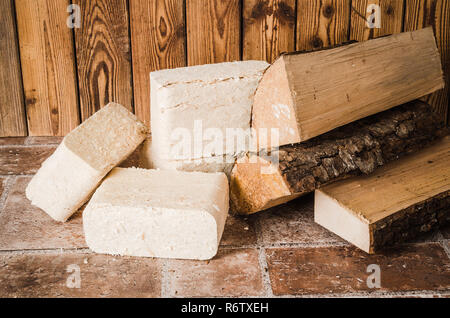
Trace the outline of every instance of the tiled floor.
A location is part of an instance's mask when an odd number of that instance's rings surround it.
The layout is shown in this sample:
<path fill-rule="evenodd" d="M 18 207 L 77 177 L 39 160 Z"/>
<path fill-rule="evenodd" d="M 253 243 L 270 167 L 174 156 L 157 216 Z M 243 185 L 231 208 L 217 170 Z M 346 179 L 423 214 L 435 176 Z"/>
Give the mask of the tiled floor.
<path fill-rule="evenodd" d="M 191 261 L 109 256 L 94 254 L 86 246 L 83 235 L 80 211 L 65 224 L 56 223 L 40 210 L 32 206 L 24 195 L 25 187 L 44 159 L 54 151 L 61 138 L 30 137 L 26 138 L 0 138 L 0 297 L 115 297 L 119 296 L 128 297 L 242 296 L 285 297 L 381 296 L 394 297 L 450 297 L 450 227 L 431 233 L 412 242 L 372 256 L 365 254 L 313 222 L 313 195 L 308 196 L 250 217 L 229 217 L 226 226 L 218 255 L 210 261 Z M 380 287 L 369 288 L 368 283 L 374 273 L 367 270 L 370 264 L 378 264 L 380 271 Z M 77 272 L 74 268 L 79 270 L 80 288 L 71 284 L 72 275 Z M 137 160 L 133 154 L 124 166 L 132 166 Z"/>

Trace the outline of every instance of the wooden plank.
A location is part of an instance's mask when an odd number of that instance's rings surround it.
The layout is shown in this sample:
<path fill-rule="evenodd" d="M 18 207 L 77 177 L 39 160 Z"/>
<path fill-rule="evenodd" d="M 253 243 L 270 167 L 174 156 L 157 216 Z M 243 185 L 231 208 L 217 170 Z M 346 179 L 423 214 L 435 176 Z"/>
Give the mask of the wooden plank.
<path fill-rule="evenodd" d="M 240 60 L 240 10 L 241 2 L 238 0 L 190 0 L 186 2 L 187 45 L 188 66 L 203 64 Z"/>
<path fill-rule="evenodd" d="M 295 50 L 296 0 L 248 0 L 243 2 L 243 60 L 265 60 L 271 64 L 282 52 L 290 52 Z"/>
<path fill-rule="evenodd" d="M 186 58 L 185 49 L 186 41 L 184 9 L 184 1 L 176 0 L 158 0 L 154 1 L 140 0 L 130 1 L 130 18 L 133 70 L 134 104 L 136 116 L 148 125 L 150 124 L 150 93 L 149 73 L 156 70 L 186 66 Z"/>
<path fill-rule="evenodd" d="M 109 102 L 117 102 L 132 111 L 131 58 L 127 4 L 126 0 L 77 0 L 73 2 L 81 7 L 81 27 L 75 29 L 75 36 L 79 85 L 81 116 L 83 121 Z"/>
<path fill-rule="evenodd" d="M 370 174 L 381 166 L 400 157 L 417 151 L 446 133 L 445 125 L 426 103 L 417 100 L 344 126 L 317 137 L 308 142 L 282 146 L 276 151 L 272 151 L 270 156 L 251 154 L 238 159 L 233 168 L 230 180 L 230 196 L 234 212 L 241 214 L 251 214 L 283 203 L 310 192 L 325 185 L 344 178 L 361 174 Z"/>
<path fill-rule="evenodd" d="M 29 135 L 37 136 L 54 135 L 61 136 L 66 134 L 79 124 L 78 105 L 73 37 L 72 30 L 66 26 L 67 14 L 68 0 L 55 1 L 49 0 L 16 0 L 16 11 L 23 80 Z"/>
<path fill-rule="evenodd" d="M 257 130 L 279 128 L 279 145 L 301 142 L 356 120 L 421 97 L 444 87 L 443 75 L 434 36 L 431 27 L 426 29 L 384 37 L 361 43 L 356 43 L 336 48 L 300 54 L 287 54 L 278 59 L 264 74 L 255 93 L 252 114 L 252 127 Z"/>
<path fill-rule="evenodd" d="M 296 47 L 299 51 L 319 49 L 325 47 L 333 46 L 348 41 L 349 37 L 348 31 L 350 20 L 350 0 L 309 0 L 307 1 L 297 1 L 297 32 Z"/>
<path fill-rule="evenodd" d="M 422 233 L 436 228 L 440 225 L 450 222 L 448 211 L 450 207 L 450 137 L 445 137 L 434 145 L 383 167 L 370 176 L 361 176 L 341 181 L 324 187 L 316 191 L 315 202 L 315 221 L 323 226 L 369 253 L 375 252 L 381 248 L 410 239 Z"/>
<path fill-rule="evenodd" d="M 386 35 L 399 33 L 402 32 L 403 24 L 403 16 L 404 2 L 397 0 L 353 0 L 352 3 L 351 19 L 350 40 L 363 41 Z M 372 18 L 371 22 L 378 27 L 370 28 L 367 24 L 368 18 Z M 377 5 L 380 11 L 376 13 L 371 10 L 372 5 Z M 377 14 L 379 14 L 380 20 L 379 22 L 372 20 L 377 18 Z"/>
<path fill-rule="evenodd" d="M 432 26 L 434 31 L 441 56 L 442 63 L 446 79 L 446 84 L 445 89 L 427 96 L 424 100 L 431 104 L 435 111 L 442 115 L 442 119 L 450 124 L 449 108 L 450 96 L 449 98 L 450 90 L 450 0 L 406 0 L 405 9 L 404 31 L 420 29 L 428 26 Z"/>
<path fill-rule="evenodd" d="M 20 68 L 19 54 L 13 5 L 12 0 L 0 0 L 0 31 L 1 36 L 0 39 L 0 128 L 0 137 L 13 136 L 27 136 L 27 129 L 25 119 L 25 110 L 23 94 L 23 89 Z"/>

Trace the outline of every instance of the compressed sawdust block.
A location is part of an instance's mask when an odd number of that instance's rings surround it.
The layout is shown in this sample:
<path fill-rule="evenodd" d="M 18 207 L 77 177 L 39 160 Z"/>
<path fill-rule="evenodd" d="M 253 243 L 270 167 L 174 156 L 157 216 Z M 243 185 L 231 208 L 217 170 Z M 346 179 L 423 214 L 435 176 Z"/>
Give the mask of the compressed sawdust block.
<path fill-rule="evenodd" d="M 67 135 L 55 151 L 43 164 L 26 188 L 26 196 L 34 205 L 40 208 L 57 221 L 64 222 L 85 203 L 103 178 L 111 169 L 128 157 L 145 138 L 147 133 L 147 127 L 124 107 L 116 103 L 111 103 L 98 111 L 87 120 Z"/>
<path fill-rule="evenodd" d="M 118 255 L 206 260 L 212 258 L 216 254 L 223 231 L 229 208 L 228 181 L 224 173 L 208 173 L 152 170 L 133 168 L 114 168 L 96 191 L 83 213 L 83 226 L 87 244 L 94 252 Z"/>
<path fill-rule="evenodd" d="M 187 67 L 157 71 L 150 74 L 151 96 L 151 126 L 153 142 L 153 146 L 161 159 L 178 160 L 217 156 L 228 154 L 233 155 L 246 151 L 249 147 L 251 110 L 255 91 L 264 71 L 269 65 L 263 61 L 240 61 Z M 241 132 L 239 142 L 236 136 L 232 135 L 236 132 Z"/>
<path fill-rule="evenodd" d="M 262 130 L 277 128 L 279 132 L 279 141 L 269 146 L 273 147 L 302 142 L 349 123 L 421 97 L 444 87 L 443 73 L 440 58 L 432 28 L 397 34 L 368 41 L 307 53 L 284 54 L 272 64 L 264 74 L 255 94 L 252 116 L 252 126 L 257 134 Z"/>
<path fill-rule="evenodd" d="M 160 158 L 152 146 L 152 142 L 151 138 L 147 138 L 144 142 L 139 152 L 139 167 L 149 169 L 173 170 L 184 171 L 194 171 L 210 173 L 215 172 L 224 172 L 229 177 L 237 156 L 229 155 L 216 156 L 196 159 L 172 160 Z"/>
<path fill-rule="evenodd" d="M 450 137 L 445 137 L 437 143 L 418 152 L 386 165 L 371 175 L 352 178 L 329 185 L 315 191 L 315 206 L 314 211 L 315 221 L 329 230 L 350 242 L 368 253 L 373 253 L 382 248 L 411 239 L 422 233 L 435 229 L 442 225 L 450 222 Z"/>
<path fill-rule="evenodd" d="M 269 157 L 251 153 L 238 159 L 232 170 L 230 181 L 230 197 L 232 201 L 232 211 L 241 214 L 249 214 L 264 210 L 283 203 L 303 195 L 332 182 L 359 174 L 369 174 L 389 162 L 395 160 L 404 155 L 417 151 L 446 133 L 445 128 L 440 116 L 432 111 L 431 107 L 425 103 L 417 100 L 354 122 L 302 143 L 283 146 L 271 153 Z"/>

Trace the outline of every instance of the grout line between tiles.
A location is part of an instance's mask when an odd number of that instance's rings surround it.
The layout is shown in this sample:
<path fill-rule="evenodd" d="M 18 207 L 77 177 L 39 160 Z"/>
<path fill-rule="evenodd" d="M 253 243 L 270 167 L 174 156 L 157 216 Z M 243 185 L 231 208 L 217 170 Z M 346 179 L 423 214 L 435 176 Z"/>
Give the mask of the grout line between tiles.
<path fill-rule="evenodd" d="M 259 264 L 261 271 L 262 280 L 264 291 L 264 296 L 267 297 L 274 297 L 272 289 L 271 284 L 268 267 L 266 256 L 265 249 L 264 247 L 260 247 L 259 249 L 258 247 L 258 256 Z"/>
<path fill-rule="evenodd" d="M 171 295 L 169 277 L 167 269 L 169 260 L 167 259 L 161 259 L 161 293 L 160 297 L 165 298 L 170 297 L 174 297 L 174 295 Z"/>
<path fill-rule="evenodd" d="M 0 250 L 0 255 L 25 255 L 46 254 L 74 254 L 78 253 L 85 254 L 96 254 L 89 249 L 90 248 L 86 248 L 82 247 L 84 248 L 58 248 L 38 249 L 16 250 Z"/>
<path fill-rule="evenodd" d="M 33 174 L 5 174 L 7 175 L 0 174 L 1 179 L 2 178 L 15 177 L 32 177 L 35 175 Z"/>
<path fill-rule="evenodd" d="M 3 182 L 3 191 L 0 197 L 0 213 L 2 213 L 4 209 L 6 202 L 8 196 L 14 182 L 16 178 L 15 176 L 6 176 L 4 181 Z"/>
<path fill-rule="evenodd" d="M 11 148 L 26 148 L 43 147 L 51 148 L 55 148 L 60 144 L 41 144 L 43 143 L 35 144 L 30 144 L 24 143 L 26 144 L 16 145 L 0 145 L 0 149 Z"/>
<path fill-rule="evenodd" d="M 421 290 L 417 291 L 399 291 L 395 292 L 383 291 L 363 292 L 343 293 L 317 294 L 291 295 L 274 296 L 274 298 L 355 298 L 366 297 L 370 298 L 379 297 L 391 298 L 396 297 L 419 297 L 428 298 L 438 296 L 438 297 L 449 296 L 450 294 L 450 290 L 439 290 L 435 291 L 431 290 Z"/>
<path fill-rule="evenodd" d="M 261 217 L 258 217 L 255 221 L 256 244 L 258 248 L 258 261 L 261 273 L 261 277 L 265 295 L 267 297 L 273 297 L 273 290 L 271 284 L 268 267 L 265 250 L 265 246 L 264 241 L 261 221 Z"/>
<path fill-rule="evenodd" d="M 288 295 L 284 295 L 262 296 L 251 296 L 247 295 L 233 296 L 210 296 L 206 297 L 211 299 L 218 298 L 232 298 L 236 299 L 243 298 L 291 298 L 289 299 L 298 298 L 363 298 L 373 298 L 378 297 L 376 298 L 413 297 L 427 298 L 442 297 L 446 297 L 450 296 L 450 290 L 439 290 L 435 291 L 431 290 L 420 290 L 418 291 L 399 291 L 395 292 L 383 291 L 365 292 L 341 293 L 319 294 Z M 171 296 L 177 298 L 190 297 L 188 296 Z"/>

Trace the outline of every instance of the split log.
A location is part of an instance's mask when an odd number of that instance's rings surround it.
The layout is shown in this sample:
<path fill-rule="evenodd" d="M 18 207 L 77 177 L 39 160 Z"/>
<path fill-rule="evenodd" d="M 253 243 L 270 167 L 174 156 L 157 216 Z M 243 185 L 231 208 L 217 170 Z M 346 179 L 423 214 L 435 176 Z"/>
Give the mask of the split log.
<path fill-rule="evenodd" d="M 293 199 L 339 179 L 361 174 L 369 174 L 379 167 L 406 154 L 415 152 L 436 139 L 446 134 L 446 130 L 439 116 L 432 112 L 431 106 L 421 101 L 417 100 L 346 125 L 302 143 L 283 146 L 268 156 L 259 156 L 255 154 L 249 154 L 239 159 L 232 170 L 230 185 L 232 205 L 234 212 L 241 214 L 249 214 L 269 208 Z"/>
<path fill-rule="evenodd" d="M 439 55 L 432 28 L 393 35 L 372 40 L 309 53 L 284 54 L 266 71 L 255 94 L 252 116 L 252 127 L 256 129 L 256 134 L 261 129 L 267 130 L 273 128 L 279 128 L 279 144 L 269 146 L 273 147 L 301 142 L 327 132 L 335 128 L 416 99 L 440 89 L 444 87 L 443 74 Z"/>
<path fill-rule="evenodd" d="M 434 145 L 409 156 L 388 164 L 369 176 L 361 176 L 345 180 L 324 187 L 315 191 L 315 204 L 314 213 L 316 222 L 360 248 L 368 253 L 373 253 L 385 247 L 414 238 L 420 234 L 437 228 L 450 221 L 450 136 L 446 136 Z"/>

